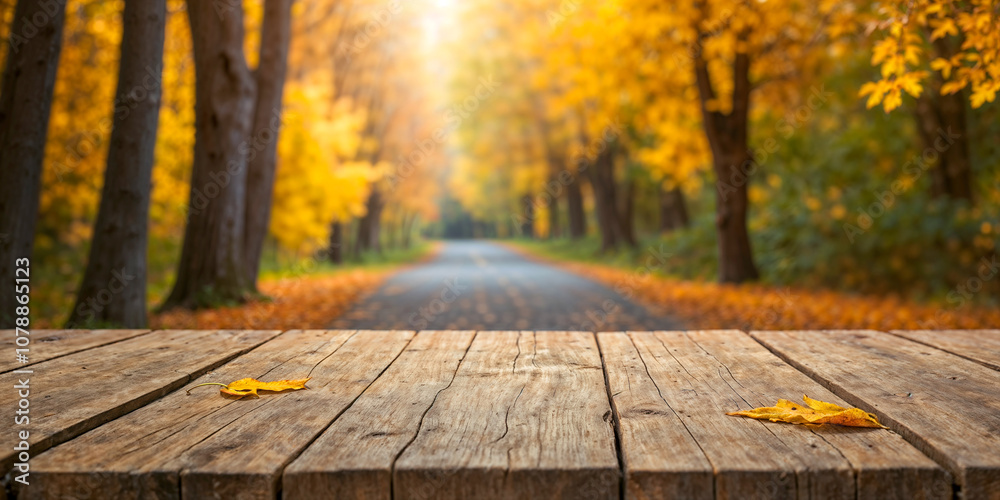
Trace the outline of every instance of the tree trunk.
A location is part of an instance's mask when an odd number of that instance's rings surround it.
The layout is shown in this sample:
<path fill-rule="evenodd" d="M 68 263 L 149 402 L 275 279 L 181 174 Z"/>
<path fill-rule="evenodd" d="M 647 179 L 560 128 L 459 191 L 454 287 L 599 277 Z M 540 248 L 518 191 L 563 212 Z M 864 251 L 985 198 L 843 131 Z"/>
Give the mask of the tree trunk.
<path fill-rule="evenodd" d="M 193 38 L 196 78 L 196 134 L 188 217 L 176 283 L 163 308 L 195 307 L 222 302 L 242 301 L 250 290 L 246 282 L 243 250 L 246 209 L 246 180 L 248 140 L 254 105 L 255 90 L 253 78 L 246 64 L 243 51 L 244 33 L 242 3 L 228 3 L 223 12 L 217 11 L 218 3 L 199 0 L 187 0 L 187 6 Z"/>
<path fill-rule="evenodd" d="M 601 238 L 601 253 L 616 250 L 620 240 L 621 229 L 619 225 L 618 209 L 616 201 L 613 171 L 614 164 L 613 149 L 610 145 L 600 153 L 588 170 L 589 176 L 594 197 L 596 211 Z"/>
<path fill-rule="evenodd" d="M 552 240 L 558 238 L 560 235 L 559 208 L 558 197 L 554 194 L 550 194 L 548 207 L 549 229 L 548 239 Z M 549 185 L 558 185 L 558 181 L 555 177 L 551 177 Z"/>
<path fill-rule="evenodd" d="M 945 197 L 972 201 L 973 197 L 971 160 L 969 152 L 965 105 L 967 97 L 965 90 L 947 95 L 940 95 L 940 89 L 943 81 L 936 71 L 927 89 L 918 99 L 915 110 L 918 123 L 918 129 L 925 149 L 937 151 L 938 157 L 931 169 L 931 197 Z M 952 41 L 946 38 L 940 38 L 931 42 L 935 57 L 949 60 L 957 53 Z"/>
<path fill-rule="evenodd" d="M 61 46 L 66 1 L 42 2 L 35 0 L 19 0 L 16 5 L 10 31 L 6 63 L 0 88 L 0 284 L 0 328 L 13 328 L 15 307 L 15 268 L 31 268 L 19 260 L 31 258 L 38 211 L 43 159 L 53 91 Z M 46 21 L 37 25 L 35 19 Z"/>
<path fill-rule="evenodd" d="M 632 247 L 636 247 L 638 244 L 634 228 L 634 202 L 636 194 L 636 184 L 634 179 L 629 179 L 626 183 L 624 196 L 620 196 L 617 213 L 617 219 L 618 239 Z"/>
<path fill-rule="evenodd" d="M 567 199 L 570 237 L 575 240 L 585 237 L 586 232 L 586 223 L 581 186 L 581 181 L 578 174 L 574 174 L 571 181 L 567 187 Z"/>
<path fill-rule="evenodd" d="M 379 222 L 382 209 L 384 205 L 380 191 L 377 187 L 373 187 L 366 202 L 366 214 L 359 221 L 356 242 L 355 240 L 354 252 L 356 257 L 360 257 L 362 251 L 373 250 L 377 252 L 381 252 L 379 241 Z"/>
<path fill-rule="evenodd" d="M 332 263 L 339 265 L 343 263 L 343 223 L 339 221 L 334 221 L 331 225 L 331 229 L 328 253 L 329 258 Z"/>
<path fill-rule="evenodd" d="M 528 238 L 534 238 L 534 226 L 535 212 L 533 202 L 533 197 L 529 194 L 527 194 L 522 197 L 523 217 L 521 220 L 520 229 L 521 235 Z"/>
<path fill-rule="evenodd" d="M 736 283 L 758 279 L 759 275 L 753 260 L 746 222 L 748 210 L 747 183 L 757 167 L 748 151 L 747 132 L 747 119 L 750 95 L 749 68 L 749 56 L 745 53 L 737 53 L 733 65 L 733 107 L 727 115 L 707 109 L 707 103 L 715 99 L 706 64 L 700 53 L 695 53 L 695 70 L 702 110 L 703 124 L 713 157 L 713 169 L 716 175 L 716 221 L 719 257 L 719 281 Z"/>
<path fill-rule="evenodd" d="M 353 247 L 354 258 L 356 259 L 360 258 L 362 252 L 369 250 L 370 236 L 370 219 L 367 214 L 366 215 L 358 219 L 357 222 L 356 234 Z"/>
<path fill-rule="evenodd" d="M 120 64 L 113 125 L 99 210 L 94 230 L 87 267 L 67 327 L 96 325 L 143 329 L 146 325 L 146 261 L 148 238 L 148 219 L 152 171 L 161 96 L 166 7 L 166 0 L 128 0 L 124 6 Z"/>
<path fill-rule="evenodd" d="M 403 233 L 402 244 L 404 249 L 408 249 L 411 247 L 412 229 L 413 224 L 418 215 L 415 214 L 410 217 L 404 220 L 403 227 Z"/>
<path fill-rule="evenodd" d="M 748 202 L 747 187 L 746 183 L 734 185 L 722 177 L 731 172 L 729 167 L 751 161 L 751 156 L 744 151 L 742 159 L 735 162 L 714 162 L 714 169 L 718 178 L 716 182 L 717 193 L 716 208 L 716 223 L 718 235 L 719 265 L 719 281 L 737 283 L 759 279 L 757 270 L 752 258 L 752 254 L 746 222 L 748 211 Z M 741 158 L 738 156 L 730 156 L 730 158 Z"/>
<path fill-rule="evenodd" d="M 394 250 L 397 246 L 397 233 L 396 229 L 401 225 L 395 223 L 397 222 L 393 220 L 391 220 L 386 223 L 387 230 L 385 235 L 386 241 L 386 247 L 390 250 Z"/>
<path fill-rule="evenodd" d="M 370 235 L 371 241 L 370 239 L 369 247 L 375 251 L 375 253 L 381 255 L 383 251 L 381 240 L 382 231 L 381 233 L 382 223 L 381 216 L 384 205 L 380 204 L 371 216 Z"/>
<path fill-rule="evenodd" d="M 244 235 L 244 257 L 246 284 L 255 291 L 264 241 L 268 231 L 275 174 L 278 139 L 281 124 L 282 98 L 286 73 L 291 26 L 291 7 L 294 0 L 266 0 L 261 35 L 259 64 L 255 74 L 257 94 L 247 168 L 247 200 Z"/>
<path fill-rule="evenodd" d="M 660 210 L 660 229 L 662 233 L 666 233 L 679 229 L 689 227 L 690 223 L 683 192 L 679 187 L 675 187 L 670 190 L 664 190 L 661 185 L 659 192 Z"/>

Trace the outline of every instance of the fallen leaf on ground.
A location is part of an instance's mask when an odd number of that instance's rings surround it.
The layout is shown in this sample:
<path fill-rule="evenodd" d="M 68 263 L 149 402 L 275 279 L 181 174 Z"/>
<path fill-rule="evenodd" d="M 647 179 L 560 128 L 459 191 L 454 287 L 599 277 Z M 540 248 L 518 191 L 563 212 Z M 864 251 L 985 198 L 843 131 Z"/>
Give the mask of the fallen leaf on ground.
<path fill-rule="evenodd" d="M 259 397 L 257 391 L 262 390 L 274 392 L 279 392 L 287 390 L 294 390 L 305 389 L 305 383 L 311 379 L 309 378 L 294 380 L 283 380 L 271 382 L 264 382 L 251 378 L 245 378 L 226 384 L 211 382 L 199 384 L 188 389 L 188 394 L 193 389 L 197 387 L 211 385 L 218 385 L 223 387 L 220 390 L 221 393 L 240 397 L 248 395 Z"/>
<path fill-rule="evenodd" d="M 757 419 L 808 425 L 829 424 L 857 427 L 888 428 L 878 422 L 877 417 L 858 408 L 844 408 L 834 404 L 812 399 L 804 395 L 805 405 L 780 398 L 774 407 L 761 407 L 746 411 L 728 412 L 727 415 L 742 416 Z"/>

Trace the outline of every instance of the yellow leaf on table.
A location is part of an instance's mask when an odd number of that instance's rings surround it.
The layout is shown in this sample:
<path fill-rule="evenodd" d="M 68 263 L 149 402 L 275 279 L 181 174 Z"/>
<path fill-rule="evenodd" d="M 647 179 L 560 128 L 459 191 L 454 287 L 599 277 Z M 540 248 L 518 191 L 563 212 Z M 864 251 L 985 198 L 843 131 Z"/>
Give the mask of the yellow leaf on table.
<path fill-rule="evenodd" d="M 857 408 L 844 408 L 834 404 L 812 399 L 804 395 L 805 405 L 780 398 L 774 407 L 762 407 L 751 410 L 725 413 L 729 415 L 740 416 L 777 422 L 812 425 L 829 424 L 858 427 L 887 428 L 879 423 L 876 416 Z"/>
<path fill-rule="evenodd" d="M 259 397 L 257 391 L 262 390 L 274 392 L 279 392 L 287 390 L 294 390 L 305 389 L 305 383 L 311 379 L 309 378 L 294 380 L 284 380 L 269 382 L 264 382 L 251 378 L 245 378 L 226 384 L 212 382 L 208 383 L 199 384 L 190 388 L 187 392 L 197 387 L 209 385 L 217 385 L 222 386 L 221 393 L 240 397 L 248 395 Z"/>

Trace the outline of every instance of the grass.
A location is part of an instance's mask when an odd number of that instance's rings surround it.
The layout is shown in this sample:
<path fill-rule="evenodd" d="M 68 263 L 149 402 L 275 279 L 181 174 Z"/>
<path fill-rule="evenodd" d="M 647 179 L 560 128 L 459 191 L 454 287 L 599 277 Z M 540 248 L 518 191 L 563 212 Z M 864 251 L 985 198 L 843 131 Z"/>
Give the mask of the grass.
<path fill-rule="evenodd" d="M 552 240 L 543 240 L 522 238 L 508 241 L 535 254 L 555 260 L 581 262 L 604 265 L 626 270 L 648 269 L 651 274 L 678 278 L 710 281 L 714 280 L 717 267 L 715 261 L 715 251 L 695 252 L 685 248 L 684 243 L 662 239 L 661 236 L 641 237 L 638 245 L 634 248 L 623 246 L 616 251 L 604 253 L 600 253 L 600 241 L 598 236 L 588 236 L 577 240 L 563 238 Z"/>

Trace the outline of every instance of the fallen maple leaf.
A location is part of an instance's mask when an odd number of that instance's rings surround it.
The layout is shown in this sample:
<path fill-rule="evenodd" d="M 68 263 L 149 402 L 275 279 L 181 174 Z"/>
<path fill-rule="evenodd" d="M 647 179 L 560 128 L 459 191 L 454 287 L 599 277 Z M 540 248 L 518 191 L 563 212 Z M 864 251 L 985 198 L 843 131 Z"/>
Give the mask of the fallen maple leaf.
<path fill-rule="evenodd" d="M 765 419 L 774 422 L 783 422 L 808 425 L 829 424 L 858 427 L 887 428 L 878 422 L 877 417 L 858 408 L 844 408 L 834 404 L 812 399 L 804 395 L 805 406 L 785 399 L 779 399 L 775 407 L 762 407 L 751 410 L 725 413 L 728 415 L 741 416 L 757 419 Z"/>
<path fill-rule="evenodd" d="M 191 390 L 197 387 L 211 385 L 217 385 L 222 386 L 221 393 L 240 397 L 248 395 L 259 397 L 257 391 L 261 390 L 277 392 L 288 390 L 294 390 L 305 389 L 305 383 L 312 379 L 310 378 L 295 380 L 283 380 L 271 382 L 264 382 L 251 378 L 245 378 L 226 384 L 211 382 L 199 384 L 188 389 L 187 392 L 189 394 Z"/>

